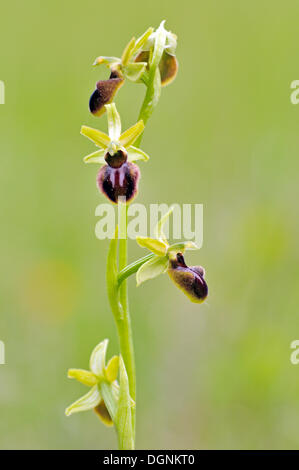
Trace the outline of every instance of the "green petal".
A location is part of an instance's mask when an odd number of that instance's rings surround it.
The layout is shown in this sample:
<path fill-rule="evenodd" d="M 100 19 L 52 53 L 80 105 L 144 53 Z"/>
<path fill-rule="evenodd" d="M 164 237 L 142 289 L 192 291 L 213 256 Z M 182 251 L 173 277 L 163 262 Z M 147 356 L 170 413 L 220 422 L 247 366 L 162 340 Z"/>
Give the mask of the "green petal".
<path fill-rule="evenodd" d="M 65 411 L 66 416 L 70 416 L 71 414 L 83 411 L 87 411 L 92 409 L 99 405 L 101 398 L 97 385 L 95 385 L 89 392 L 80 398 L 68 407 Z"/>
<path fill-rule="evenodd" d="M 69 369 L 68 372 L 68 378 L 73 378 L 77 380 L 85 385 L 92 387 L 98 383 L 98 378 L 91 372 L 86 370 L 80 369 Z"/>
<path fill-rule="evenodd" d="M 139 120 L 136 124 L 132 126 L 120 135 L 119 140 L 120 145 L 127 147 L 131 146 L 142 133 L 144 129 L 144 124 L 143 120 Z"/>
<path fill-rule="evenodd" d="M 100 343 L 96 346 L 92 352 L 90 359 L 90 370 L 98 377 L 104 377 L 106 352 L 108 344 L 108 339 L 106 339 Z"/>
<path fill-rule="evenodd" d="M 107 112 L 108 126 L 109 136 L 111 141 L 118 141 L 121 133 L 121 122 L 119 114 L 117 111 L 115 103 L 112 103 L 105 106 Z"/>
<path fill-rule="evenodd" d="M 105 375 L 107 379 L 110 383 L 114 382 L 117 378 L 119 366 L 119 356 L 113 356 L 109 361 L 107 366 L 105 370 Z"/>
<path fill-rule="evenodd" d="M 148 248 L 148 249 L 154 253 L 159 256 L 163 256 L 166 254 L 167 246 L 165 243 L 159 240 L 147 237 L 136 237 L 136 240 L 138 244 L 142 247 Z"/>
<path fill-rule="evenodd" d="M 88 127 L 89 126 L 82 126 L 81 129 L 80 133 L 88 138 L 98 146 L 102 148 L 107 148 L 110 142 L 110 140 L 107 134 L 96 129 Z"/>
<path fill-rule="evenodd" d="M 166 256 L 161 257 L 161 256 L 156 255 L 156 256 L 152 258 L 141 266 L 137 272 L 136 275 L 137 286 L 140 286 L 139 285 L 147 280 L 152 279 L 158 276 L 163 273 L 164 273 L 167 268 L 168 264 L 168 260 Z"/>
<path fill-rule="evenodd" d="M 104 158 L 107 151 L 106 149 L 101 149 L 88 155 L 84 157 L 83 161 L 86 163 L 93 163 L 104 164 L 106 163 L 105 158 Z"/>
<path fill-rule="evenodd" d="M 163 226 L 173 211 L 174 210 L 174 206 L 172 206 L 168 211 L 159 221 L 155 229 L 155 234 L 157 238 L 165 242 L 166 243 L 168 243 L 165 235 L 163 231 Z"/>
<path fill-rule="evenodd" d="M 138 82 L 141 78 L 146 69 L 147 65 L 145 62 L 138 62 L 134 63 L 130 63 L 126 66 L 123 67 L 122 71 L 126 78 L 133 82 Z"/>

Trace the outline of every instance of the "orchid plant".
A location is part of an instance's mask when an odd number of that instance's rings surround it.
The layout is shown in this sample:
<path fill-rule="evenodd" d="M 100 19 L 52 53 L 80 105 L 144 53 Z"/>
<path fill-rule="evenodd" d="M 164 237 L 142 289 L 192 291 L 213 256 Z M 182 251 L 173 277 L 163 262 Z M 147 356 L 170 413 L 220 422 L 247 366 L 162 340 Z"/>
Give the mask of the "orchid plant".
<path fill-rule="evenodd" d="M 67 416 L 81 411 L 94 410 L 103 423 L 116 429 L 119 449 L 126 450 L 135 449 L 136 394 L 136 379 L 134 351 L 128 301 L 127 278 L 136 273 L 137 286 L 167 271 L 170 278 L 188 297 L 192 302 L 201 303 L 206 299 L 208 292 L 204 269 L 200 266 L 187 267 L 183 256 L 185 251 L 197 248 L 193 242 L 187 241 L 174 244 L 169 244 L 162 228 L 172 212 L 172 207 L 158 222 L 155 234 L 156 238 L 144 237 L 137 237 L 136 241 L 140 246 L 149 250 L 148 254 L 130 264 L 127 261 L 127 205 L 137 196 L 140 172 L 136 162 L 148 161 L 149 157 L 140 147 L 142 136 L 147 122 L 159 100 L 162 87 L 172 82 L 177 74 L 178 64 L 175 53 L 177 44 L 176 35 L 166 30 L 163 21 L 157 29 L 150 28 L 138 39 L 131 39 L 120 58 L 101 56 L 95 60 L 94 66 L 104 65 L 111 71 L 108 80 L 98 81 L 89 101 L 89 110 L 96 116 L 102 116 L 106 111 L 108 122 L 108 134 L 93 128 L 82 126 L 81 133 L 96 145 L 97 150 L 83 158 L 84 162 L 96 164 L 100 166 L 97 176 L 97 185 L 100 192 L 112 203 L 118 203 L 121 211 L 120 222 L 110 243 L 107 264 L 107 291 L 119 338 L 120 354 L 111 358 L 106 366 L 107 339 L 99 343 L 91 353 L 89 370 L 69 369 L 68 376 L 91 388 L 88 392 L 67 408 L 65 412 Z M 126 79 L 146 86 L 146 92 L 137 123 L 122 133 L 120 117 L 113 99 L 117 91 Z"/>

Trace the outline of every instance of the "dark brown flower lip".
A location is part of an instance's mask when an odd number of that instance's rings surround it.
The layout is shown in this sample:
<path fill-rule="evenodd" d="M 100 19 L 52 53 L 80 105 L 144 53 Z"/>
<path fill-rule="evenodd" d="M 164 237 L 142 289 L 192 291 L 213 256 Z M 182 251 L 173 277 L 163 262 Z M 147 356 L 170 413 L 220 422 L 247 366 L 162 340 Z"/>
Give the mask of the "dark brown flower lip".
<path fill-rule="evenodd" d="M 140 172 L 138 166 L 131 162 L 127 161 L 117 168 L 114 168 L 108 165 L 104 165 L 100 170 L 97 177 L 97 184 L 99 191 L 105 195 L 108 199 L 114 203 L 118 203 L 118 197 L 126 198 L 126 202 L 131 202 L 136 195 L 138 190 L 138 185 L 140 176 Z"/>
<path fill-rule="evenodd" d="M 112 70 L 109 79 L 105 80 L 101 80 L 96 83 L 96 89 L 92 94 L 89 101 L 89 107 L 90 111 L 93 115 L 100 116 L 105 112 L 105 105 L 111 103 L 116 93 L 123 83 L 124 79 L 117 70 Z"/>
<path fill-rule="evenodd" d="M 187 266 L 184 259 L 183 254 L 179 252 L 173 259 L 170 259 L 168 273 L 171 278 L 174 282 L 193 302 L 200 303 L 204 301 L 208 294 L 208 287 L 206 282 L 204 278 L 205 270 L 200 266 Z"/>

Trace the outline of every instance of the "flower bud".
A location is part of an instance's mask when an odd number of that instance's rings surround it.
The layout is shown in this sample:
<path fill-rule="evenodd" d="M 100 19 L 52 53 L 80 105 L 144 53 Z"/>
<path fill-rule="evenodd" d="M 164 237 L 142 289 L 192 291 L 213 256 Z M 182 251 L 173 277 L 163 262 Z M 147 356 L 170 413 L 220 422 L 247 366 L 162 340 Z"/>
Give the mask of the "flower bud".
<path fill-rule="evenodd" d="M 96 90 L 92 94 L 90 98 L 89 105 L 90 112 L 96 116 L 101 116 L 105 111 L 105 105 L 111 103 L 117 91 L 123 83 L 125 79 L 123 79 L 118 71 L 112 71 L 110 76 L 108 80 L 101 80 L 96 83 Z"/>
<path fill-rule="evenodd" d="M 205 270 L 200 266 L 196 266 L 188 267 L 185 263 L 182 253 L 178 253 L 172 258 L 170 258 L 169 264 L 168 273 L 170 277 L 177 286 L 188 296 L 191 301 L 195 303 L 199 303 L 203 302 L 206 298 L 208 294 L 208 287 L 204 279 Z"/>
<path fill-rule="evenodd" d="M 125 197 L 127 202 L 131 201 L 135 196 L 137 192 L 140 173 L 138 166 L 131 162 L 127 162 L 127 153 L 123 150 L 118 150 L 114 155 L 110 155 L 108 151 L 105 157 L 107 164 L 100 169 L 97 178 L 97 185 L 100 191 L 110 200 L 115 203 L 117 203 L 119 197 Z"/>

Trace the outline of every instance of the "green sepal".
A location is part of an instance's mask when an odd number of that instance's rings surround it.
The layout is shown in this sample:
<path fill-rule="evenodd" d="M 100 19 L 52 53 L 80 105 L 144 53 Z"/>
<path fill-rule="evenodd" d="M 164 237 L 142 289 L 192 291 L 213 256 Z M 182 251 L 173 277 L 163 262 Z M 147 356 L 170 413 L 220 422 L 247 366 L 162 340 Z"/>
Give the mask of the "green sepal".
<path fill-rule="evenodd" d="M 86 163 L 95 163 L 103 165 L 106 164 L 105 157 L 106 152 L 107 154 L 107 149 L 101 149 L 88 155 L 83 158 L 83 161 Z"/>
<path fill-rule="evenodd" d="M 147 237 L 136 237 L 136 241 L 140 246 L 148 249 L 158 256 L 165 256 L 167 248 L 167 245 L 162 241 L 153 238 Z"/>
<path fill-rule="evenodd" d="M 118 64 L 121 62 L 120 58 L 115 57 L 101 56 L 99 57 L 97 57 L 94 62 L 93 65 L 94 66 L 102 65 L 103 64 L 109 67 L 114 64 Z"/>
<path fill-rule="evenodd" d="M 107 148 L 110 142 L 110 139 L 108 135 L 103 132 L 93 128 L 83 125 L 81 129 L 80 133 L 89 139 L 98 146 L 102 148 Z"/>
<path fill-rule="evenodd" d="M 128 157 L 128 161 L 133 162 L 140 160 L 144 161 L 148 161 L 150 157 L 143 151 L 140 149 L 136 147 L 131 146 L 127 149 Z"/>
<path fill-rule="evenodd" d="M 133 54 L 136 54 L 144 45 L 148 40 L 148 39 L 154 31 L 154 29 L 153 27 L 149 27 L 145 33 L 136 40 L 135 45 L 133 50 Z"/>
<path fill-rule="evenodd" d="M 144 73 L 146 69 L 147 65 L 145 62 L 139 62 L 137 63 L 130 63 L 125 66 L 123 66 L 122 71 L 125 77 L 131 81 L 133 82 L 137 82 L 141 80 L 141 78 Z"/>
<path fill-rule="evenodd" d="M 106 353 L 108 345 L 108 339 L 106 339 L 100 343 L 94 348 L 90 357 L 90 370 L 98 377 L 103 378 L 105 375 L 105 365 Z"/>
<path fill-rule="evenodd" d="M 170 245 L 167 250 L 167 253 L 172 253 L 170 252 L 176 253 L 180 252 L 184 253 L 185 250 L 197 250 L 199 249 L 197 245 L 193 242 L 191 241 L 187 241 L 185 242 L 181 242 Z"/>
<path fill-rule="evenodd" d="M 121 134 L 119 138 L 119 144 L 124 147 L 128 147 L 131 146 L 142 133 L 144 129 L 144 124 L 143 120 L 139 120 L 139 121 Z"/>
<path fill-rule="evenodd" d="M 108 128 L 108 132 L 110 140 L 110 141 L 114 141 L 117 142 L 121 134 L 121 123 L 120 116 L 116 108 L 115 102 L 110 104 L 106 105 L 105 106 L 107 112 Z"/>
<path fill-rule="evenodd" d="M 163 226 L 169 217 L 172 213 L 174 209 L 174 206 L 172 206 L 161 218 L 158 222 L 156 227 L 155 228 L 155 235 L 157 238 L 158 239 L 168 244 L 167 238 L 166 237 L 163 231 Z"/>
<path fill-rule="evenodd" d="M 156 255 L 141 266 L 137 271 L 136 276 L 137 286 L 148 280 L 156 277 L 165 272 L 168 266 L 168 258 L 165 256 L 160 256 Z"/>
<path fill-rule="evenodd" d="M 121 60 L 122 65 L 125 66 L 127 65 L 133 53 L 136 41 L 135 37 L 133 37 L 129 42 L 125 48 L 122 55 Z"/>
<path fill-rule="evenodd" d="M 69 416 L 74 413 L 90 410 L 94 408 L 99 404 L 101 400 L 101 396 L 98 387 L 98 385 L 94 385 L 89 392 L 80 398 L 68 407 L 65 411 L 66 416 Z"/>

